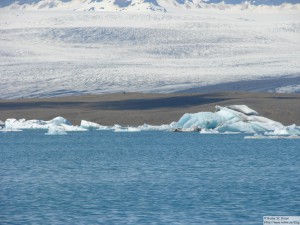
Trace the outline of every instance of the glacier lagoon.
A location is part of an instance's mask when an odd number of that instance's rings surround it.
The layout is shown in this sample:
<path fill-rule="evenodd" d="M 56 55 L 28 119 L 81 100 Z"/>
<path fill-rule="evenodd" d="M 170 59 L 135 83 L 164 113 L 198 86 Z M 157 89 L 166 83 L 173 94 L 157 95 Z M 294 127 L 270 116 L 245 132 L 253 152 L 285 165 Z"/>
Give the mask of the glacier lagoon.
<path fill-rule="evenodd" d="M 45 135 L 45 130 L 28 130 L 24 132 L 0 132 L 0 194 L 0 223 L 23 224 L 187 224 L 229 224 L 233 225 L 248 224 L 262 224 L 262 217 L 266 215 L 299 215 L 300 189 L 299 140 L 295 139 L 258 140 L 244 139 L 245 134 L 228 134 L 220 135 L 185 132 L 180 133 L 156 131 L 138 132 L 123 132 L 117 133 L 105 131 L 71 132 L 64 136 L 53 136 Z"/>

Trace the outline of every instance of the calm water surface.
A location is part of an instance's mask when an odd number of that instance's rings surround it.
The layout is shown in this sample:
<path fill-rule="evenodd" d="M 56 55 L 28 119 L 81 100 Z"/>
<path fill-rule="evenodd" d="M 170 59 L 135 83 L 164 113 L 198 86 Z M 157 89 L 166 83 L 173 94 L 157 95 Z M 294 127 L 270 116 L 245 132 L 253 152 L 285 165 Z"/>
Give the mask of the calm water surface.
<path fill-rule="evenodd" d="M 27 131 L 12 133 L 0 133 L 0 224 L 176 224 L 261 225 L 263 215 L 300 215 L 300 140 L 247 140 L 241 135 L 202 135 L 195 133 L 147 132 L 135 133 L 92 132 L 70 133 L 66 136 L 46 136 L 44 131 Z"/>

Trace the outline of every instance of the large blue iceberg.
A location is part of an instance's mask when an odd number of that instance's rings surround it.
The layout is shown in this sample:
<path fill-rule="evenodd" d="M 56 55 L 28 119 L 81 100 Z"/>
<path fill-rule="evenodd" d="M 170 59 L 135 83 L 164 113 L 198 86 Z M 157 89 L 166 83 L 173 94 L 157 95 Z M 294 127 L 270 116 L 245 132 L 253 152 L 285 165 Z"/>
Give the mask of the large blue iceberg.
<path fill-rule="evenodd" d="M 207 132 L 211 131 L 213 132 L 217 131 L 221 133 L 228 132 L 237 132 L 252 133 L 272 131 L 276 129 L 281 129 L 285 126 L 283 124 L 261 116 L 255 111 L 244 105 L 234 105 L 232 106 L 225 106 L 227 107 L 216 106 L 216 112 L 202 112 L 191 114 L 187 113 L 182 116 L 177 123 L 173 124 L 174 128 L 178 130 L 185 131 L 198 131 Z"/>

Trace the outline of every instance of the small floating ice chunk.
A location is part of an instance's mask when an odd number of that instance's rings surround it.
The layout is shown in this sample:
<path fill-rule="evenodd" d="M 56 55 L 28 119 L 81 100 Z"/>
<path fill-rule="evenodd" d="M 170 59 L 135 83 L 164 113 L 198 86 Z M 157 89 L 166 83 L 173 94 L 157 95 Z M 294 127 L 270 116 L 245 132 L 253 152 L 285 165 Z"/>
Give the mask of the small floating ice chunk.
<path fill-rule="evenodd" d="M 123 127 L 121 125 L 115 124 L 112 128 L 113 130 L 118 129 L 122 129 Z"/>
<path fill-rule="evenodd" d="M 103 126 L 99 124 L 92 122 L 84 120 L 81 120 L 81 122 L 80 127 L 90 130 L 108 130 L 112 128 L 108 126 Z"/>
<path fill-rule="evenodd" d="M 21 120 L 13 119 L 7 119 L 5 122 L 5 128 L 8 129 L 55 129 L 53 128 L 61 129 L 65 131 L 86 131 L 86 129 L 77 126 L 73 126 L 68 120 L 62 117 L 57 117 L 53 119 L 48 121 L 38 120 L 31 120 L 19 119 Z"/>
<path fill-rule="evenodd" d="M 64 130 L 70 132 L 77 132 L 88 131 L 87 129 L 77 126 L 70 125 L 64 124 L 62 124 L 58 127 L 60 127 Z"/>
<path fill-rule="evenodd" d="M 118 128 L 114 129 L 114 132 L 141 132 L 141 129 L 140 129 L 136 127 L 126 127 L 128 128 L 121 127 L 123 128 Z"/>
<path fill-rule="evenodd" d="M 164 131 L 173 130 L 171 129 L 176 128 L 172 126 L 174 125 L 172 124 L 176 123 L 174 122 L 170 124 L 156 125 L 158 126 L 154 125 L 145 124 L 137 127 L 138 128 L 143 131 Z"/>
<path fill-rule="evenodd" d="M 61 125 L 63 124 L 68 125 L 72 125 L 71 122 L 64 118 L 60 116 L 58 117 L 57 117 L 51 120 L 45 122 L 48 124 L 57 125 Z"/>
<path fill-rule="evenodd" d="M 282 136 L 283 135 L 279 136 L 273 136 L 259 135 L 255 135 L 253 136 L 245 136 L 244 139 L 300 139 L 300 136 L 296 135 Z"/>
<path fill-rule="evenodd" d="M 213 129 L 209 130 L 203 129 L 200 131 L 200 134 L 219 134 L 219 131 L 215 130 L 211 130 Z"/>
<path fill-rule="evenodd" d="M 265 132 L 265 135 L 272 136 L 285 136 L 296 135 L 300 135 L 300 128 L 298 128 L 294 123 L 294 125 L 278 128 L 277 128 L 274 130 L 269 132 Z"/>
<path fill-rule="evenodd" d="M 37 120 L 32 120 L 18 119 L 20 120 L 14 119 L 7 119 L 5 122 L 5 126 L 6 128 L 15 129 L 47 129 L 51 126 L 54 125 L 58 126 L 63 124 L 67 125 L 71 125 L 71 123 L 69 121 L 62 117 L 57 117 L 49 121 Z"/>
<path fill-rule="evenodd" d="M 12 129 L 48 129 L 49 126 L 48 125 L 45 121 L 39 120 L 32 120 L 18 119 L 20 120 L 14 119 L 7 119 L 5 122 L 5 128 Z"/>
<path fill-rule="evenodd" d="M 0 132 L 6 133 L 7 132 L 20 132 L 23 131 L 19 129 L 5 128 L 0 128 Z"/>
<path fill-rule="evenodd" d="M 240 134 L 242 132 L 233 132 L 227 131 L 223 133 L 226 134 L 230 134 L 228 135 L 235 134 Z"/>
<path fill-rule="evenodd" d="M 117 125 L 117 124 L 113 126 L 112 129 L 114 132 L 141 132 L 142 130 L 138 127 L 122 127 L 121 125 Z"/>
<path fill-rule="evenodd" d="M 128 132 L 141 132 L 141 129 L 140 129 L 136 127 L 129 127 L 127 128 Z"/>
<path fill-rule="evenodd" d="M 127 129 L 125 128 L 118 128 L 114 129 L 114 132 L 127 132 Z"/>
<path fill-rule="evenodd" d="M 49 127 L 47 134 L 46 132 L 45 135 L 67 135 L 67 133 L 62 127 L 58 126 L 53 126 Z"/>

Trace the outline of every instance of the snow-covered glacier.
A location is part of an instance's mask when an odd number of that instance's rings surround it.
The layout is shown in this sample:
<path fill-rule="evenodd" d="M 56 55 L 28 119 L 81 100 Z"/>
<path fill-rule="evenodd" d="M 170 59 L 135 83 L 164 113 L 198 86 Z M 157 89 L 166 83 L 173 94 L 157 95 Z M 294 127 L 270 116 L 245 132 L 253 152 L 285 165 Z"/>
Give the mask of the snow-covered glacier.
<path fill-rule="evenodd" d="M 199 132 L 202 134 L 223 134 L 244 133 L 257 134 L 265 136 L 300 136 L 300 127 L 294 124 L 295 125 L 286 126 L 281 123 L 259 115 L 259 113 L 245 105 L 231 105 L 229 106 L 216 106 L 215 112 L 209 112 L 187 113 L 182 116 L 178 121 L 158 126 L 146 124 L 135 127 L 129 126 L 114 125 L 110 126 L 104 126 L 93 122 L 82 120 L 80 126 L 74 126 L 66 119 L 62 117 L 57 117 L 48 121 L 39 120 L 11 119 L 7 119 L 0 128 L 0 131 L 17 131 L 29 129 L 48 129 L 48 134 L 64 134 L 67 132 L 97 130 L 104 130 L 118 132 L 130 132 L 153 131 L 164 131 L 187 132 Z"/>
<path fill-rule="evenodd" d="M 174 10 L 166 13 L 152 12 L 86 12 L 58 10 L 16 10 L 0 9 L 0 98 L 48 97 L 96 93 L 133 92 L 174 92 L 200 87 L 211 87 L 208 91 L 216 91 L 211 85 L 221 84 L 226 87 L 225 82 L 262 81 L 264 85 L 263 91 L 286 92 L 299 92 L 300 74 L 300 26 L 299 9 L 286 9 L 282 6 L 275 8 L 256 8 L 244 10 L 236 8 L 220 9 L 209 9 L 203 8 L 187 10 Z M 249 85 L 239 85 L 241 91 L 257 90 L 257 85 L 252 85 L 253 89 L 249 89 Z M 275 84 L 269 79 L 279 79 Z"/>

